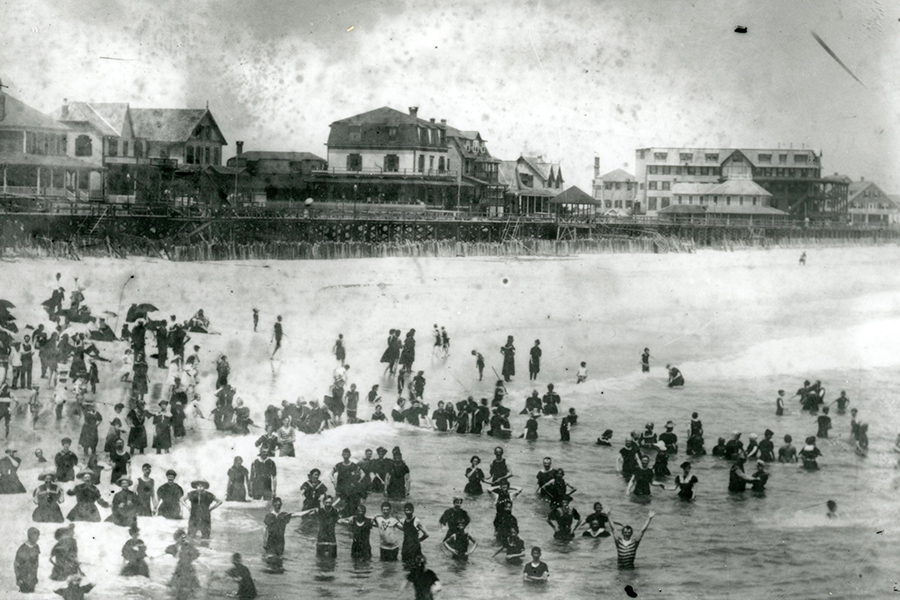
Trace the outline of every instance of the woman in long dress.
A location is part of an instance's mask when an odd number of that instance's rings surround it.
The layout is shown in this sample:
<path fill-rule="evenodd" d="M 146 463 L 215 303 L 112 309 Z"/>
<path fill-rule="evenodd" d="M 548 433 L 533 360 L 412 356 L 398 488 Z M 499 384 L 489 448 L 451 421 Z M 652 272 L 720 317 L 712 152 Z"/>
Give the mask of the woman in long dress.
<path fill-rule="evenodd" d="M 102 497 L 100 492 L 93 482 L 93 472 L 88 469 L 79 473 L 78 476 L 83 481 L 72 489 L 67 491 L 67 495 L 76 497 L 76 505 L 67 515 L 67 519 L 71 521 L 101 522 L 101 519 L 97 504 L 99 504 L 104 507 L 110 506 Z"/>
<path fill-rule="evenodd" d="M 515 354 L 515 348 L 513 344 L 514 337 L 509 335 L 506 343 L 500 350 L 504 357 L 502 372 L 503 377 L 506 382 L 509 382 L 511 377 L 515 375 L 515 364 L 514 360 Z"/>

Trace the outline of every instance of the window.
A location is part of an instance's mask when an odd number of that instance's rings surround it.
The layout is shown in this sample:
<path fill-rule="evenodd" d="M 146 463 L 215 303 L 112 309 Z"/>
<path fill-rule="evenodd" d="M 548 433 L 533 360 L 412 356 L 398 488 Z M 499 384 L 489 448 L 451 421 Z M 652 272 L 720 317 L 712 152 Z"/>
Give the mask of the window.
<path fill-rule="evenodd" d="M 429 159 L 429 170 L 432 171 L 434 170 L 434 166 L 435 158 L 434 156 L 430 156 Z"/>
<path fill-rule="evenodd" d="M 668 181 L 663 181 L 662 183 L 661 181 L 662 187 L 661 189 L 665 191 L 670 190 L 670 182 Z"/>
<path fill-rule="evenodd" d="M 772 155 L 770 154 L 759 154 L 758 157 L 758 162 L 762 164 L 771 164 Z"/>
<path fill-rule="evenodd" d="M 612 182 L 604 182 L 604 189 L 609 190 L 613 189 L 612 188 Z"/>
<path fill-rule="evenodd" d="M 730 197 L 726 197 L 725 200 L 726 205 L 730 205 L 731 203 L 731 199 Z"/>
<path fill-rule="evenodd" d="M 347 171 L 362 171 L 362 158 L 360 154 L 349 154 L 347 157 Z"/>
<path fill-rule="evenodd" d="M 612 201 L 610 200 L 606 200 L 605 203 L 606 208 L 612 208 Z"/>
<path fill-rule="evenodd" d="M 695 175 L 698 168 L 694 167 L 685 167 L 685 174 L 691 176 Z"/>
<path fill-rule="evenodd" d="M 776 175 L 779 177 L 783 177 L 785 174 L 785 169 L 783 168 L 777 168 L 776 171 Z"/>
<path fill-rule="evenodd" d="M 399 172 L 399 156 L 394 154 L 387 154 L 384 159 L 384 170 L 387 172 Z"/>
<path fill-rule="evenodd" d="M 675 169 L 675 175 L 682 175 L 682 167 L 680 166 L 676 166 Z"/>
<path fill-rule="evenodd" d="M 733 155 L 731 160 L 733 164 L 743 164 L 744 161 L 742 156 L 737 155 Z"/>
<path fill-rule="evenodd" d="M 787 171 L 789 177 L 796 177 L 796 169 L 792 168 L 788 168 Z"/>
<path fill-rule="evenodd" d="M 448 157 L 446 161 L 446 165 L 447 171 L 450 171 L 451 168 L 450 163 L 450 158 Z"/>
<path fill-rule="evenodd" d="M 122 156 L 126 158 L 129 154 L 129 142 L 127 141 L 123 141 L 122 144 Z"/>
<path fill-rule="evenodd" d="M 646 189 L 645 188 L 645 184 L 644 183 L 640 183 L 639 189 L 642 190 Z"/>
<path fill-rule="evenodd" d="M 621 200 L 615 200 L 615 208 L 620 208 L 620 210 L 623 206 L 623 201 Z"/>
<path fill-rule="evenodd" d="M 632 209 L 633 206 L 633 202 L 631 200 L 627 200 L 626 199 L 625 204 L 626 209 Z"/>
<path fill-rule="evenodd" d="M 668 175 L 672 173 L 672 167 L 670 166 L 662 166 L 661 169 L 661 173 L 665 175 Z"/>
<path fill-rule="evenodd" d="M 655 197 L 648 197 L 648 210 L 653 211 L 657 210 L 657 198 Z"/>
<path fill-rule="evenodd" d="M 779 164 L 786 164 L 787 162 L 787 154 L 780 154 L 779 157 Z"/>
<path fill-rule="evenodd" d="M 420 173 L 424 172 L 425 164 L 425 156 L 423 155 L 419 155 L 418 160 L 418 170 Z M 421 132 L 421 127 L 420 130 Z"/>
<path fill-rule="evenodd" d="M 111 138 L 108 141 L 108 156 L 113 157 L 118 156 L 118 140 Z"/>
<path fill-rule="evenodd" d="M 389 127 L 388 130 L 388 136 L 390 140 L 395 140 L 397 137 L 398 128 L 396 127 Z"/>
<path fill-rule="evenodd" d="M 134 140 L 134 158 L 142 158 L 144 153 L 144 143 L 140 140 Z"/>
<path fill-rule="evenodd" d="M 170 151 L 168 146 L 166 145 L 160 145 L 159 148 L 159 157 L 163 159 L 169 159 L 170 155 Z"/>
<path fill-rule="evenodd" d="M 757 197 L 753 197 L 752 200 L 752 205 L 755 206 L 757 205 Z"/>
<path fill-rule="evenodd" d="M 617 190 L 621 190 L 622 188 L 622 183 L 620 182 L 616 182 L 615 185 L 615 189 Z"/>
<path fill-rule="evenodd" d="M 439 172 L 443 173 L 445 169 L 444 165 L 445 161 L 444 157 L 439 157 L 438 164 L 438 168 Z"/>
<path fill-rule="evenodd" d="M 680 153 L 679 156 L 679 162 L 691 162 L 693 159 L 693 154 L 691 153 Z"/>
<path fill-rule="evenodd" d="M 185 160 L 186 164 L 195 164 L 194 151 L 194 147 L 190 145 L 186 147 L 186 153 Z"/>
<path fill-rule="evenodd" d="M 655 152 L 654 155 L 654 160 L 661 161 L 667 160 L 667 152 Z"/>
<path fill-rule="evenodd" d="M 213 164 L 217 166 L 221 164 L 221 148 L 217 147 L 213 147 Z"/>
<path fill-rule="evenodd" d="M 649 182 L 648 183 L 648 189 L 651 190 L 657 190 L 657 182 L 655 181 L 651 181 Z"/>
<path fill-rule="evenodd" d="M 708 162 L 718 162 L 718 153 L 707 153 L 705 156 L 705 161 Z"/>
<path fill-rule="evenodd" d="M 798 154 L 794 156 L 794 163 L 797 164 L 810 163 L 814 162 L 813 156 L 808 154 Z"/>
<path fill-rule="evenodd" d="M 670 198 L 666 197 L 664 197 L 660 199 L 660 209 L 665 208 L 669 206 L 670 204 Z"/>
<path fill-rule="evenodd" d="M 743 197 L 739 197 L 738 202 L 739 205 L 743 207 L 744 201 Z"/>
<path fill-rule="evenodd" d="M 211 149 L 210 147 L 206 147 L 205 149 L 204 147 L 204 160 L 203 164 L 210 164 L 211 154 Z"/>
<path fill-rule="evenodd" d="M 683 200 L 681 196 L 677 196 L 676 199 L 677 204 L 682 204 L 683 202 Z"/>
<path fill-rule="evenodd" d="M 634 189 L 634 183 L 632 182 L 627 182 L 627 190 L 629 191 L 633 191 Z"/>
<path fill-rule="evenodd" d="M 75 157 L 92 156 L 92 141 L 90 137 L 86 135 L 79 135 L 75 141 Z"/>

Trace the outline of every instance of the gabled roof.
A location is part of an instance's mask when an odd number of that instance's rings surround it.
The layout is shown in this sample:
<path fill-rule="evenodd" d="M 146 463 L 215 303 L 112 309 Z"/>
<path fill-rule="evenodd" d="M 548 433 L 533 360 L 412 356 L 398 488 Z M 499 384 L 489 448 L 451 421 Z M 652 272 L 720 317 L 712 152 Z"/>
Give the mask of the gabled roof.
<path fill-rule="evenodd" d="M 877 189 L 881 193 L 881 197 L 887 197 L 883 190 L 873 181 L 868 181 L 863 180 L 859 181 L 854 181 L 849 183 L 848 190 L 848 201 L 853 201 L 862 194 L 866 190 L 873 187 Z"/>
<path fill-rule="evenodd" d="M 53 117 L 64 123 L 86 123 L 92 126 L 104 136 L 122 136 L 129 106 L 125 103 L 103 103 L 71 102 L 53 112 Z"/>
<path fill-rule="evenodd" d="M 555 196 L 550 202 L 551 204 L 580 205 L 602 205 L 601 201 L 595 199 L 578 187 L 573 185 Z"/>
<path fill-rule="evenodd" d="M 66 127 L 47 115 L 29 106 L 17 99 L 0 91 L 5 99 L 5 115 L 0 124 L 0 129 L 5 130 L 50 130 L 62 133 L 69 131 Z"/>
<path fill-rule="evenodd" d="M 769 197 L 773 195 L 750 179 L 728 179 L 719 184 L 713 186 L 704 194 L 721 195 L 756 196 L 764 196 Z"/>
<path fill-rule="evenodd" d="M 501 161 L 498 170 L 498 177 L 499 183 L 506 185 L 511 193 L 518 190 L 520 186 L 520 183 L 517 176 L 517 161 Z"/>
<path fill-rule="evenodd" d="M 601 176 L 600 179 L 605 182 L 635 182 L 636 180 L 634 176 L 621 169 L 616 169 Z"/>
<path fill-rule="evenodd" d="M 267 151 L 247 151 L 242 153 L 240 157 L 234 157 L 240 160 L 244 160 L 250 162 L 261 160 L 279 160 L 297 162 L 308 160 L 326 162 L 325 159 L 311 153 L 305 152 L 289 152 Z"/>
<path fill-rule="evenodd" d="M 388 107 L 382 107 L 339 120 L 335 121 L 330 125 L 340 124 L 353 125 L 373 124 L 388 125 L 415 125 L 437 129 L 441 127 L 437 123 L 433 123 L 428 120 L 413 117 L 407 113 Z"/>
<path fill-rule="evenodd" d="M 221 132 L 208 109 L 150 109 L 132 108 L 131 115 L 134 137 L 161 142 L 184 142 L 192 136 L 196 127 L 207 113 L 221 136 Z"/>
<path fill-rule="evenodd" d="M 533 169 L 542 175 L 545 180 L 549 179 L 551 176 L 555 175 L 553 170 L 554 164 L 546 161 L 541 157 L 531 157 L 522 155 L 519 160 L 523 161 L 530 165 Z"/>

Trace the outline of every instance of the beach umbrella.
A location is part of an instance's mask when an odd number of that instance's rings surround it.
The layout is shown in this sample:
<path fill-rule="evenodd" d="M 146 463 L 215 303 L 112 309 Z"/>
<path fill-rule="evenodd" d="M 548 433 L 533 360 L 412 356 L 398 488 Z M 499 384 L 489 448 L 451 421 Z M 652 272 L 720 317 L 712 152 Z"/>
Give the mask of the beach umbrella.
<path fill-rule="evenodd" d="M 126 318 L 126 322 L 133 322 L 141 318 L 145 318 L 149 312 L 155 312 L 159 310 L 151 304 L 145 303 L 132 305 L 129 309 Z"/>
<path fill-rule="evenodd" d="M 13 308 L 15 308 L 15 305 L 11 302 L 7 300 L 3 299 L 0 299 L 0 308 L 8 309 Z"/>

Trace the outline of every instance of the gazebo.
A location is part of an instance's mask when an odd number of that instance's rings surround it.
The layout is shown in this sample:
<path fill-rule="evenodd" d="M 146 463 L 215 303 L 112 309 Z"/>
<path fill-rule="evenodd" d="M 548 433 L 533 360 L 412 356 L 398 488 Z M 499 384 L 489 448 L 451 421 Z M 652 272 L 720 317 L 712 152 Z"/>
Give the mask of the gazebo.
<path fill-rule="evenodd" d="M 594 198 L 576 186 L 573 185 L 550 200 L 551 210 L 558 216 L 562 218 L 569 217 L 576 217 L 576 218 L 593 216 L 601 211 L 602 202 Z"/>

